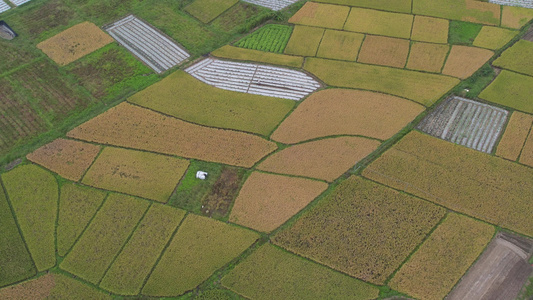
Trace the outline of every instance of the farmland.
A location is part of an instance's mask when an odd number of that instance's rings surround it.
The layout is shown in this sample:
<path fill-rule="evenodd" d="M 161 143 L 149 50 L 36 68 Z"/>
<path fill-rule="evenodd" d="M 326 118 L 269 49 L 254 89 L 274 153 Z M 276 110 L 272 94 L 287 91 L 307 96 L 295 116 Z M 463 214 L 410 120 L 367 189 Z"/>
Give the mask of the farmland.
<path fill-rule="evenodd" d="M 469 299 L 481 295 L 493 299 L 531 296 L 533 241 L 533 108 L 530 101 L 533 73 L 529 59 L 533 37 L 533 10 L 474 0 L 180 0 L 33 0 L 15 7 L 5 0 L 12 7 L 0 16 L 19 35 L 10 40 L 0 31 L 0 179 L 0 298 L 13 299 L 373 299 Z"/>

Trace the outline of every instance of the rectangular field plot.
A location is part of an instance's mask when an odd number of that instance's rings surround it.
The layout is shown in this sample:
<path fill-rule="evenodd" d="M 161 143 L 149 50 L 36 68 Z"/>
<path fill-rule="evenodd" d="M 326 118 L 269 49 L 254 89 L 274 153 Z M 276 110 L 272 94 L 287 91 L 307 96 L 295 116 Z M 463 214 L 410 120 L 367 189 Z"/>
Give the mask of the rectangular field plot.
<path fill-rule="evenodd" d="M 526 299 L 524 298 L 517 298 L 521 288 L 525 284 L 533 269 L 527 259 L 533 251 L 533 240 L 506 233 L 499 233 L 496 237 L 489 245 L 485 251 L 446 299 L 454 300 L 471 299 Z"/>
<path fill-rule="evenodd" d="M 533 124 L 533 115 L 526 114 L 516 111 L 512 115 L 503 134 L 502 138 L 497 147 L 496 155 L 506 158 L 513 161 L 517 160 L 522 150 L 527 138 Z"/>
<path fill-rule="evenodd" d="M 525 143 L 520 157 L 519 162 L 530 166 L 533 167 L 533 130 L 530 130 L 529 136 L 528 137 Z"/>
<path fill-rule="evenodd" d="M 189 54 L 173 41 L 168 38 L 144 22 L 132 15 L 118 21 L 106 28 L 106 31 L 122 45 L 159 74 L 181 63 L 189 57 Z"/>
<path fill-rule="evenodd" d="M 532 236 L 533 232 L 533 191 L 531 187 L 533 183 L 533 169 L 528 167 L 448 142 L 416 131 L 412 131 L 363 171 L 363 176 L 434 202 L 456 211 L 469 215 L 493 224 L 527 235 Z"/>
<path fill-rule="evenodd" d="M 441 104 L 418 125 L 418 129 L 436 137 L 477 150 L 487 153 L 491 153 L 494 146 L 500 135 L 507 118 L 508 112 L 503 109 L 458 97 L 451 97 Z"/>
<path fill-rule="evenodd" d="M 297 2 L 299 0 L 242 0 L 245 2 L 269 8 L 275 11 L 278 11 Z"/>
<path fill-rule="evenodd" d="M 313 2 L 307 2 L 294 16 L 289 19 L 289 22 L 295 24 L 326 28 L 337 29 L 341 30 L 350 11 L 349 6 L 342 6 L 325 4 L 321 4 Z"/>
<path fill-rule="evenodd" d="M 533 17 L 533 10 L 521 7 L 511 6 L 503 6 L 501 22 L 501 26 L 510 28 L 519 29 L 530 21 Z"/>
<path fill-rule="evenodd" d="M 533 76 L 533 60 L 529 59 L 533 56 L 533 42 L 524 40 L 520 40 L 502 53 L 493 63 L 493 65 L 501 68 L 510 70 L 518 72 L 527 75 Z"/>
<path fill-rule="evenodd" d="M 235 45 L 242 48 L 265 51 L 270 52 L 279 53 L 283 53 L 292 32 L 292 27 L 284 25 L 274 24 L 267 24 L 254 32 L 238 41 Z"/>
<path fill-rule="evenodd" d="M 183 9 L 204 23 L 208 23 L 217 17 L 221 14 L 239 1 L 240 0 L 195 0 Z"/>
<path fill-rule="evenodd" d="M 503 70 L 489 86 L 480 93 L 479 97 L 485 100 L 514 108 L 521 111 L 529 113 L 533 113 L 533 101 L 531 101 L 531 96 L 533 93 L 533 77 L 509 71 Z"/>
<path fill-rule="evenodd" d="M 412 0 L 317 0 L 316 2 L 328 3 L 342 5 L 370 8 L 380 10 L 396 12 L 411 13 L 411 4 Z"/>
<path fill-rule="evenodd" d="M 399 68 L 403 68 L 406 62 L 409 51 L 409 40 L 379 36 L 367 35 L 361 47 L 357 62 L 388 66 Z"/>
<path fill-rule="evenodd" d="M 411 34 L 411 30 L 413 22 L 413 15 L 386 12 L 368 9 L 358 8 L 352 8 L 344 26 L 344 30 L 379 35 L 409 39 Z"/>
<path fill-rule="evenodd" d="M 186 69 L 187 72 L 199 80 L 206 83 L 219 88 L 234 91 L 259 95 L 288 99 L 297 101 L 303 98 L 320 87 L 320 84 L 311 77 L 302 72 L 289 69 L 246 63 L 241 63 L 219 60 L 208 58 Z"/>
<path fill-rule="evenodd" d="M 448 0 L 444 1 L 426 0 L 413 0 L 412 12 L 413 14 L 437 17 L 454 20 L 465 21 L 484 24 L 495 25 L 500 25 L 500 6 L 495 4 L 474 0 Z"/>
<path fill-rule="evenodd" d="M 315 56 L 324 34 L 325 30 L 321 28 L 312 27 L 297 25 L 295 27 L 287 45 L 285 49 L 285 53 L 287 54 L 303 56 Z"/>
<path fill-rule="evenodd" d="M 408 69 L 431 72 L 435 73 L 439 73 L 443 66 L 449 49 L 449 45 L 437 44 L 426 43 L 420 42 L 414 42 L 411 46 L 407 65 L 406 66 Z"/>
<path fill-rule="evenodd" d="M 0 13 L 4 12 L 10 9 L 11 7 L 6 3 L 1 0 L 0 1 Z"/>
<path fill-rule="evenodd" d="M 351 61 L 355 61 L 364 38 L 363 34 L 334 30 L 326 30 L 321 42 L 317 53 L 317 57 L 345 60 Z"/>

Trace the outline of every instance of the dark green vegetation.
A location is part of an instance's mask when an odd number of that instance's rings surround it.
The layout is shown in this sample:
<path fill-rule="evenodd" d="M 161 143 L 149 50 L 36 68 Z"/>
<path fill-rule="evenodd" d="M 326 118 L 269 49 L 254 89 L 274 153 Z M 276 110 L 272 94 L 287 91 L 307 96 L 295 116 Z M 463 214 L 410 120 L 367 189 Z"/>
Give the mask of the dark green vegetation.
<path fill-rule="evenodd" d="M 239 47 L 250 49 L 272 52 L 279 53 L 283 53 L 283 52 L 292 32 L 292 28 L 286 25 L 268 24 L 259 29 L 246 37 L 238 41 L 235 45 Z"/>
<path fill-rule="evenodd" d="M 479 32 L 481 31 L 482 25 L 478 24 L 460 21 L 450 21 L 448 43 L 450 44 L 471 45 L 474 41 Z"/>
<path fill-rule="evenodd" d="M 29 253 L 19 232 L 3 189 L 0 185 L 0 226 L 1 230 L 0 235 L 0 287 L 8 285 L 12 283 L 26 279 L 36 274 L 36 270 Z"/>
<path fill-rule="evenodd" d="M 487 63 L 477 71 L 470 77 L 463 81 L 454 89 L 454 93 L 461 96 L 469 98 L 476 98 L 481 92 L 496 76 L 494 69 Z"/>

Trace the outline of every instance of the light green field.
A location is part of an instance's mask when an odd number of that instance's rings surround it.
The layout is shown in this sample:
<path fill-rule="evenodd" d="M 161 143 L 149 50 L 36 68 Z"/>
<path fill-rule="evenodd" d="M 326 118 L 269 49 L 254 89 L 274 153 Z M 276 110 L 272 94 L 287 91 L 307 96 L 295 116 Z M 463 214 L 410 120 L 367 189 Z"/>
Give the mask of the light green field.
<path fill-rule="evenodd" d="M 501 68 L 506 69 L 528 75 L 533 76 L 533 60 L 527 58 L 533 57 L 533 42 L 525 40 L 520 40 L 502 53 L 493 63 L 493 65 Z"/>
<path fill-rule="evenodd" d="M 208 126 L 233 129 L 267 135 L 276 127 L 295 104 L 295 101 L 264 96 L 242 93 L 215 88 L 196 79 L 184 71 L 177 71 L 159 82 L 129 98 L 128 101 L 187 121 Z"/>
<path fill-rule="evenodd" d="M 379 66 L 374 66 L 350 62 L 344 62 L 315 58 L 307 58 L 304 68 L 322 80 L 329 85 L 339 87 L 357 88 L 381 92 L 404 97 L 413 100 L 426 106 L 430 106 L 449 90 L 460 82 L 458 79 L 446 76 Z"/>
<path fill-rule="evenodd" d="M 36 274 L 36 268 L 20 234 L 3 189 L 0 185 L 0 229 L 1 227 L 0 236 L 0 287 L 2 287 L 28 278 Z"/>
<path fill-rule="evenodd" d="M 139 293 L 146 278 L 169 240 L 177 227 L 185 215 L 185 211 L 158 204 L 153 204 L 144 217 L 126 245 L 105 275 L 100 285 L 103 288 L 117 294 L 126 295 L 135 295 Z"/>
<path fill-rule="evenodd" d="M 57 251 L 60 256 L 64 256 L 71 248 L 97 211 L 107 194 L 106 192 L 91 188 L 71 183 L 62 185 L 59 203 L 59 215 L 57 229 Z"/>
<path fill-rule="evenodd" d="M 411 30 L 413 22 L 413 15 L 407 14 L 393 13 L 374 10 L 361 8 L 352 8 L 344 26 L 344 30 L 372 34 L 409 39 L 411 35 Z"/>
<path fill-rule="evenodd" d="M 424 0 L 413 0 L 413 9 L 412 13 L 416 14 L 436 17 L 454 20 L 465 21 L 498 26 L 500 23 L 500 6 L 495 4 L 474 0 L 448 0 L 444 1 Z"/>
<path fill-rule="evenodd" d="M 195 0 L 183 10 L 186 11 L 204 23 L 208 23 L 217 17 L 232 6 L 236 4 L 239 0 Z"/>
<path fill-rule="evenodd" d="M 391 11 L 395 12 L 410 13 L 411 11 L 411 4 L 412 0 L 317 0 L 317 2 L 329 3 L 333 4 L 346 5 L 350 6 L 371 8 L 379 10 Z"/>
<path fill-rule="evenodd" d="M 265 244 L 222 279 L 222 285 L 250 299 L 349 299 L 353 300 L 374 299 L 378 296 L 379 290 L 371 285 L 298 257 L 269 244 Z"/>
<path fill-rule="evenodd" d="M 533 113 L 533 101 L 531 101 L 531 96 L 533 93 L 533 77 L 528 76 L 509 71 L 503 70 L 489 86 L 480 93 L 479 97 L 488 101 L 511 107 L 518 110 L 529 113 Z"/>
<path fill-rule="evenodd" d="M 318 48 L 322 39 L 325 30 L 321 28 L 302 26 L 297 25 L 294 29 L 290 39 L 285 49 L 285 53 L 288 54 L 303 56 L 315 56 Z"/>
<path fill-rule="evenodd" d="M 55 223 L 57 214 L 58 192 L 58 187 L 57 182 L 52 174 L 35 165 L 23 165 L 7 173 L 2 174 L 2 179 L 22 233 L 24 239 L 34 261 L 38 271 L 43 271 L 53 267 L 56 263 L 55 230 Z"/>
<path fill-rule="evenodd" d="M 362 43 L 364 36 L 363 34 L 333 30 L 326 30 L 317 53 L 317 57 L 345 60 L 351 61 L 355 61 Z"/>
<path fill-rule="evenodd" d="M 519 32 L 514 30 L 510 30 L 497 27 L 489 26 L 483 26 L 473 43 L 474 46 L 484 48 L 495 50 L 500 49 L 513 39 Z"/>
<path fill-rule="evenodd" d="M 257 233 L 205 217 L 189 214 L 184 221 L 149 278 L 141 294 L 152 296 L 177 296 L 194 288 L 209 277 L 215 271 L 236 257 L 246 249 L 259 237 Z"/>
<path fill-rule="evenodd" d="M 58 267 L 69 272 L 96 285 L 102 278 L 107 269 L 124 244 L 147 209 L 149 205 L 148 201 L 141 200 L 128 196 L 117 194 L 110 194 L 102 207 L 98 212 L 81 237 L 74 246 L 71 251 Z"/>

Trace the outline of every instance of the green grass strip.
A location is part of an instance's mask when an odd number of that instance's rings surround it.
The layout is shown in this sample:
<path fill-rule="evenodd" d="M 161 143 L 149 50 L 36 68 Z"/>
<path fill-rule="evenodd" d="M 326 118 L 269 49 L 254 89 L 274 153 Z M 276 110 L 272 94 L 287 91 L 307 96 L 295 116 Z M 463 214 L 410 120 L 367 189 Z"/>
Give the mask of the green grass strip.
<path fill-rule="evenodd" d="M 135 295 L 140 293 L 144 280 L 149 274 L 167 243 L 185 215 L 185 211 L 166 206 L 159 204 L 154 204 L 149 210 L 130 239 L 109 270 L 104 277 L 100 285 L 103 288 L 117 294 L 128 295 Z"/>
<path fill-rule="evenodd" d="M 39 272 L 50 268 L 56 264 L 55 250 L 55 223 L 57 214 L 58 186 L 55 177 L 50 173 L 35 165 L 24 165 L 2 175 L 2 179 L 16 216 L 27 246 Z"/>
<path fill-rule="evenodd" d="M 107 199 L 87 229 L 59 267 L 94 284 L 98 283 L 113 260 L 123 246 L 148 207 L 149 202 L 134 198 L 129 196 L 118 194 L 111 194 Z"/>
<path fill-rule="evenodd" d="M 473 45 L 472 44 L 481 30 L 482 29 L 482 25 L 467 22 L 459 21 L 450 21 L 448 41 L 449 44 L 469 45 Z"/>

